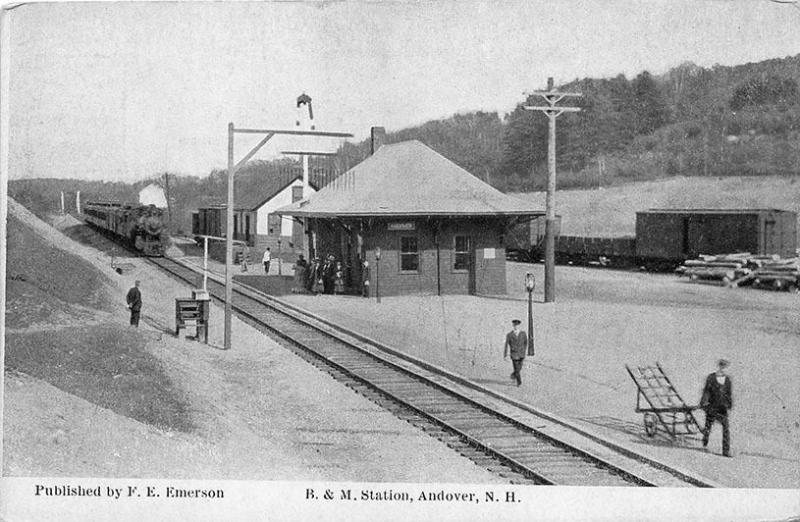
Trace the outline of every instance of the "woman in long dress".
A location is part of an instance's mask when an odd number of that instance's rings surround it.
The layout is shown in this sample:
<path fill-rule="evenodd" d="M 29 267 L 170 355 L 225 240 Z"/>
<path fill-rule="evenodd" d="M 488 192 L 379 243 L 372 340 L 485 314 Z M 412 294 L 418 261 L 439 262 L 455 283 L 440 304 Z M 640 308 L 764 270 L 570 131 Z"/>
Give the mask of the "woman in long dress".
<path fill-rule="evenodd" d="M 336 267 L 334 274 L 334 294 L 339 295 L 344 294 L 344 285 L 343 268 L 341 262 L 337 262 Z"/>
<path fill-rule="evenodd" d="M 307 265 L 305 260 L 301 254 L 294 266 L 294 285 L 292 289 L 292 293 L 301 293 L 303 292 L 306 279 L 306 271 Z"/>

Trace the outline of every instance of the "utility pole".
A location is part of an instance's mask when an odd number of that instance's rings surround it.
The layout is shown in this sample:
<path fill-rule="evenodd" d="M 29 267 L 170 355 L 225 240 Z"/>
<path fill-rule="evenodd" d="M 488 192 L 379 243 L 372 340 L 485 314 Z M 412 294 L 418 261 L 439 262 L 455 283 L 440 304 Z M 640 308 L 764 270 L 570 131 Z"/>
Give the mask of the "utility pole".
<path fill-rule="evenodd" d="M 545 302 L 553 302 L 555 298 L 555 202 L 556 180 L 556 118 L 564 112 L 578 112 L 581 108 L 573 107 L 556 106 L 556 104 L 565 97 L 577 97 L 583 95 L 579 93 L 563 92 L 555 91 L 552 76 L 548 80 L 547 91 L 536 91 L 532 93 L 543 97 L 548 104 L 547 106 L 524 106 L 524 110 L 537 110 L 545 113 L 549 119 L 548 158 L 548 176 L 546 198 L 545 258 Z"/>
<path fill-rule="evenodd" d="M 171 196 L 169 184 L 169 175 L 166 171 L 164 174 L 164 183 L 165 187 L 167 208 L 168 216 L 168 229 L 172 232 L 172 217 Z"/>

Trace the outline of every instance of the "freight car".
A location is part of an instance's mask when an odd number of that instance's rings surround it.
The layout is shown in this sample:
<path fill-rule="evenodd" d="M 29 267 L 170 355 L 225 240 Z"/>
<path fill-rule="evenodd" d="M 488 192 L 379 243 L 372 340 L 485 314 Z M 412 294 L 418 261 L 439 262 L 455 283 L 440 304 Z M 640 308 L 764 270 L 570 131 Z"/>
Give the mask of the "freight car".
<path fill-rule="evenodd" d="M 650 270 L 672 270 L 688 259 L 696 258 L 699 254 L 712 255 L 746 252 L 756 255 L 778 255 L 784 257 L 794 257 L 797 246 L 797 214 L 790 211 L 771 209 L 653 209 L 636 213 L 636 237 L 584 237 L 560 235 L 560 218 L 556 222 L 556 236 L 555 254 L 557 263 L 594 264 L 617 267 L 645 267 Z M 509 258 L 527 261 L 538 261 L 544 257 L 544 218 L 538 218 L 529 222 L 515 225 L 506 232 L 506 250 Z"/>
<path fill-rule="evenodd" d="M 127 205 L 110 202 L 89 202 L 84 207 L 84 218 L 87 223 L 103 231 L 115 239 L 123 242 L 148 256 L 162 256 L 169 243 L 169 238 L 164 221 L 164 210 L 155 206 Z"/>
<path fill-rule="evenodd" d="M 555 248 L 556 262 L 562 264 L 595 264 L 618 267 L 633 266 L 636 257 L 635 246 L 635 239 L 631 237 L 589 237 L 560 235 L 561 217 L 556 215 L 555 226 Z M 527 222 L 514 225 L 506 231 L 505 242 L 507 257 L 511 260 L 515 260 L 532 262 L 542 260 L 545 253 L 545 217 L 539 216 Z"/>

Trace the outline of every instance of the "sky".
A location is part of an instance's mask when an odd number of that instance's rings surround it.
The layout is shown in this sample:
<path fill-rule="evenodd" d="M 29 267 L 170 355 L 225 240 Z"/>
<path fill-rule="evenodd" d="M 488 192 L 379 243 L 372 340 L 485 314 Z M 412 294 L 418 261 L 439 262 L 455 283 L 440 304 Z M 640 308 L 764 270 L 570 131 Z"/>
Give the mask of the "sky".
<path fill-rule="evenodd" d="M 702 66 L 740 64 L 800 54 L 800 7 L 763 0 L 442 1 L 434 2 L 123 2 L 23 4 L 7 12 L 6 35 L 9 143 L 8 172 L 9 179 L 45 177 L 132 181 L 149 178 L 166 171 L 181 175 L 206 175 L 213 169 L 227 167 L 227 123 L 240 128 L 294 129 L 297 116 L 295 100 L 303 91 L 312 97 L 316 129 L 351 133 L 359 140 L 367 138 L 371 126 L 384 126 L 390 132 L 457 113 L 481 110 L 508 113 L 531 91 L 545 87 L 548 75 L 558 84 L 582 77 L 634 76 L 645 69 L 657 75 L 688 60 Z M 333 150 L 341 143 L 335 139 L 300 142 L 298 138 L 276 137 L 254 158 L 269 159 L 286 150 Z M 234 151 L 237 162 L 261 139 L 257 135 L 236 135 Z"/>

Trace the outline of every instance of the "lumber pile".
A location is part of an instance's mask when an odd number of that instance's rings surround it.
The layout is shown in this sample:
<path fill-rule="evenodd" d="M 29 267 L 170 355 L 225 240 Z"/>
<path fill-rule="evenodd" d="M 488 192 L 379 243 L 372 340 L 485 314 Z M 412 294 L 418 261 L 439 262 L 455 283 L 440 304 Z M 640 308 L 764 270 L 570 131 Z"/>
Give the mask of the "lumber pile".
<path fill-rule="evenodd" d="M 783 259 L 776 255 L 762 256 L 753 255 L 749 253 L 736 253 L 712 256 L 702 255 L 697 259 L 685 261 L 683 265 L 676 270 L 680 274 L 687 276 L 692 280 L 714 280 L 731 287 L 737 287 L 749 284 L 759 287 L 765 287 L 780 290 L 800 289 L 800 257 Z"/>
<path fill-rule="evenodd" d="M 753 271 L 753 284 L 762 287 L 770 287 L 776 290 L 797 290 L 800 286 L 800 258 L 794 258 L 790 259 L 778 259 L 769 261 L 764 263 Z"/>
<path fill-rule="evenodd" d="M 701 255 L 698 259 L 690 260 L 686 260 L 682 266 L 676 270 L 683 275 L 687 276 L 692 280 L 717 280 L 727 284 L 750 274 L 752 270 L 748 262 L 752 256 L 748 253 L 738 253 L 713 256 Z"/>

